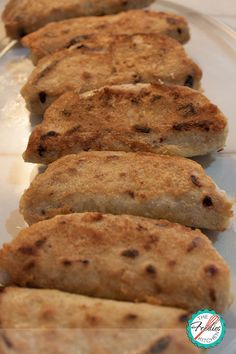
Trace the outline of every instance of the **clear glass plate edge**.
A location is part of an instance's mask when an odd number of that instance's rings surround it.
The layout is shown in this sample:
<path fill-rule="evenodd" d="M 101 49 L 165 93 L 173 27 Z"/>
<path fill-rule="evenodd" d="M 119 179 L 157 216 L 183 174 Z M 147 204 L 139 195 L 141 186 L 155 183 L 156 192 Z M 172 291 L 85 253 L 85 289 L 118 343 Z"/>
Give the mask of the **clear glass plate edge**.
<path fill-rule="evenodd" d="M 158 6 L 159 5 L 167 7 L 172 11 L 175 10 L 184 14 L 188 14 L 199 19 L 199 18 L 203 21 L 212 26 L 217 30 L 221 32 L 221 34 L 225 36 L 225 40 L 230 47 L 235 51 L 235 56 L 236 54 L 236 32 L 227 25 L 215 18 L 209 15 L 204 14 L 196 10 L 194 10 L 189 7 L 173 3 L 173 2 L 166 0 L 159 0 L 150 6 L 153 7 L 157 7 L 155 10 L 158 10 Z"/>

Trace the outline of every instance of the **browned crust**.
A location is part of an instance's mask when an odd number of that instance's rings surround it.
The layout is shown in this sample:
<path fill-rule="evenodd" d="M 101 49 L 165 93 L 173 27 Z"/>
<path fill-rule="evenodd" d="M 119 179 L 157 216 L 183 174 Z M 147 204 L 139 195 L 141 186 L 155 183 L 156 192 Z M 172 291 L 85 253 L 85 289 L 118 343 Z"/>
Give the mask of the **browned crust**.
<path fill-rule="evenodd" d="M 230 270 L 222 258 L 216 251 L 207 237 L 198 230 L 193 230 L 177 224 L 138 217 L 122 215 L 118 216 L 95 213 L 87 213 L 62 216 L 38 223 L 22 231 L 14 241 L 4 246 L 0 253 L 0 266 L 8 272 L 14 284 L 24 287 L 28 285 L 35 288 L 56 289 L 79 294 L 101 298 L 135 302 L 147 302 L 165 306 L 179 307 L 193 312 L 201 308 L 212 308 L 217 312 L 222 313 L 228 308 L 232 301 L 231 289 Z"/>
<path fill-rule="evenodd" d="M 202 351 L 192 344 L 186 336 L 186 330 L 182 328 L 176 329 L 132 329 L 126 328 L 106 329 L 99 329 L 92 327 L 88 329 L 36 329 L 5 329 L 0 331 L 0 346 L 1 354 L 8 354 L 15 350 L 19 354 L 39 354 L 43 353 L 52 354 L 58 353 L 62 354 L 73 353 L 73 352 L 85 354 L 151 354 L 158 351 L 167 354 L 200 354 Z M 46 310 L 44 316 L 50 320 L 51 312 Z M 97 317 L 93 316 L 87 316 L 93 321 Z"/>
<path fill-rule="evenodd" d="M 193 156 L 202 155 L 224 148 L 227 131 L 227 121 L 219 109 L 200 93 L 185 87 L 144 84 L 133 85 L 109 86 L 83 95 L 72 91 L 65 94 L 52 104 L 45 114 L 43 122 L 35 128 L 30 137 L 27 149 L 24 154 L 25 161 L 39 163 L 51 163 L 62 156 L 87 150 L 106 150 L 141 151 L 184 156 Z"/>
<path fill-rule="evenodd" d="M 139 10 L 130 10 L 132 11 L 125 12 L 115 15 L 100 17 L 79 18 L 62 21 L 58 23 L 52 23 L 33 33 L 23 38 L 22 44 L 30 49 L 32 58 L 35 64 L 44 56 L 69 47 L 84 41 L 85 36 L 93 34 L 127 34 L 129 35 L 137 33 L 151 33 L 164 34 L 172 37 L 182 43 L 186 43 L 190 37 L 188 25 L 184 18 L 176 15 L 160 12 L 155 12 Z"/>
<path fill-rule="evenodd" d="M 200 351 L 191 344 L 186 335 L 186 322 L 190 314 L 183 310 L 172 308 L 96 299 L 61 292 L 53 290 L 41 290 L 17 288 L 5 288 L 0 295 L 1 308 L 0 339 L 0 353 L 7 354 L 14 351 L 20 354 L 40 354 L 45 352 L 49 354 L 78 352 L 85 354 L 142 354 L 150 354 L 161 350 L 168 354 L 196 354 Z"/>
<path fill-rule="evenodd" d="M 156 83 L 160 82 L 190 86 L 194 88 L 198 88 L 202 74 L 201 70 L 192 60 L 188 58 L 183 48 L 178 42 L 171 38 L 154 34 L 142 34 L 130 36 L 128 35 L 106 36 L 93 36 L 83 44 L 76 46 L 73 50 L 69 49 L 57 52 L 42 59 L 32 73 L 22 90 L 22 94 L 26 101 L 28 107 L 32 112 L 41 114 L 54 100 L 67 91 L 75 89 L 79 92 L 83 92 L 104 86 L 104 85 L 146 82 Z"/>
<path fill-rule="evenodd" d="M 211 178 L 207 176 L 201 166 L 195 162 L 184 158 L 159 155 L 144 153 L 106 152 L 88 152 L 75 155 L 68 155 L 51 164 L 42 175 L 37 176 L 23 196 L 20 205 L 21 211 L 28 223 L 34 223 L 61 214 L 67 214 L 72 212 L 95 211 L 116 214 L 128 214 L 137 215 L 160 219 L 166 219 L 190 226 L 221 230 L 227 227 L 232 216 L 232 204 L 227 198 L 225 194 L 218 190 Z"/>
<path fill-rule="evenodd" d="M 10 0 L 6 6 L 2 16 L 3 21 L 5 25 L 8 36 L 15 39 L 23 37 L 23 36 L 36 30 L 51 22 L 77 17 L 86 16 L 95 16 L 113 14 L 125 10 L 140 8 L 147 6 L 153 2 L 153 0 L 104 0 L 100 1 L 94 0 L 89 1 L 89 6 L 87 0 L 42 0 L 38 1 L 32 0 Z"/>
<path fill-rule="evenodd" d="M 20 329 L 49 328 L 105 328 L 109 329 L 126 328 L 140 329 L 149 328 L 159 329 L 170 328 L 184 328 L 189 314 L 186 310 L 167 307 L 156 306 L 143 303 L 138 304 L 136 303 L 120 302 L 109 300 L 105 300 L 66 293 L 55 290 L 41 290 L 21 288 L 5 288 L 4 292 L 0 293 L 1 309 L 1 328 L 16 328 Z M 137 319 L 133 321 L 129 319 L 128 314 L 137 315 Z M 181 320 L 185 315 L 185 321 Z"/>

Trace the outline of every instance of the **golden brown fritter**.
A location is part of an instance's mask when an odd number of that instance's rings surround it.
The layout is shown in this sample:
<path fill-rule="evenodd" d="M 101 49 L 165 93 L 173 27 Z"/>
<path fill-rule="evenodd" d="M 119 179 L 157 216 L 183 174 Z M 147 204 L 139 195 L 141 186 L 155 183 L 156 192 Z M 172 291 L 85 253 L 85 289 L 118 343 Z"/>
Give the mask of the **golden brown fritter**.
<path fill-rule="evenodd" d="M 153 2 L 153 0 L 83 0 L 9 0 L 3 13 L 2 19 L 5 25 L 8 36 L 12 38 L 19 38 L 38 29 L 51 22 L 58 21 L 75 17 L 113 14 L 125 10 L 139 8 L 147 6 Z"/>
<path fill-rule="evenodd" d="M 186 322 L 189 316 L 187 312 L 179 309 L 142 304 L 136 304 L 96 299 L 77 295 L 69 294 L 54 290 L 39 290 L 19 288 L 2 288 L 0 294 L 1 315 L 0 332 L 0 350 L 2 354 L 9 354 L 13 352 L 21 354 L 40 354 L 44 353 L 53 354 L 57 353 L 64 354 L 72 353 L 79 354 L 132 354 L 151 353 L 161 351 L 166 354 L 196 354 L 201 352 L 188 340 L 186 333 Z"/>
<path fill-rule="evenodd" d="M 20 328 L 24 329 L 43 328 L 89 328 L 95 325 L 98 328 L 116 328 L 120 326 L 123 328 L 184 328 L 190 313 L 185 310 L 168 307 L 155 306 L 150 304 L 123 302 L 94 298 L 52 290 L 29 289 L 8 287 L 10 288 L 2 288 L 0 293 L 1 309 L 1 321 L 0 328 Z"/>
<path fill-rule="evenodd" d="M 87 35 L 92 34 L 128 34 L 130 35 L 140 33 L 155 33 L 164 34 L 172 37 L 182 43 L 186 43 L 190 37 L 188 25 L 184 18 L 176 15 L 160 12 L 155 12 L 140 10 L 132 10 L 120 13 L 121 14 L 100 17 L 96 16 L 92 17 L 77 18 L 49 24 L 41 29 L 27 36 L 22 39 L 22 44 L 30 49 L 32 59 L 34 63 L 46 55 L 51 54 L 62 49 L 68 48 L 85 40 Z"/>
<path fill-rule="evenodd" d="M 75 89 L 80 93 L 98 88 L 107 85 L 135 83 L 160 83 L 160 82 L 190 86 L 194 88 L 198 88 L 202 74 L 200 69 L 192 60 L 188 58 L 182 46 L 178 42 L 171 38 L 154 34 L 141 34 L 139 35 L 123 35 L 111 36 L 107 35 L 93 36 L 73 48 L 57 52 L 42 59 L 32 73 L 22 90 L 22 94 L 26 101 L 28 109 L 35 113 L 42 114 L 49 105 L 65 92 Z"/>
<path fill-rule="evenodd" d="M 68 155 L 51 164 L 45 172 L 36 178 L 21 199 L 20 208 L 25 220 L 30 224 L 47 219 L 59 214 L 68 214 L 74 212 L 94 211 L 115 214 L 128 214 L 148 217 L 156 219 L 165 219 L 189 226 L 207 228 L 215 230 L 223 230 L 227 227 L 232 216 L 232 204 L 227 198 L 224 192 L 220 191 L 211 178 L 206 175 L 202 167 L 197 163 L 184 158 L 143 153 L 105 152 L 87 152 L 76 155 Z"/>
<path fill-rule="evenodd" d="M 110 86 L 83 94 L 72 91 L 63 95 L 51 105 L 45 113 L 43 122 L 35 128 L 30 137 L 27 149 L 24 154 L 25 162 L 50 163 L 65 155 L 80 152 L 84 150 L 140 151 L 183 156 L 187 157 L 201 155 L 216 151 L 224 147 L 228 129 L 227 120 L 215 105 L 210 103 L 208 99 L 198 92 L 187 87 L 144 84 L 130 85 Z"/>
<path fill-rule="evenodd" d="M 22 231 L 14 241 L 4 246 L 0 253 L 0 265 L 10 276 L 14 284 L 38 288 L 55 289 L 96 297 L 116 300 L 146 302 L 167 306 L 183 308 L 192 312 L 196 311 L 202 308 L 210 308 L 222 314 L 232 303 L 230 271 L 228 266 L 214 248 L 208 238 L 198 230 L 194 231 L 181 225 L 139 217 L 121 215 L 117 216 L 97 213 L 85 213 L 60 216 L 36 224 Z"/>
<path fill-rule="evenodd" d="M 126 328 L 106 329 L 98 329 L 94 326 L 88 329 L 28 329 L 24 330 L 20 329 L 10 329 L 0 330 L 0 350 L 1 354 L 12 354 L 12 352 L 19 354 L 40 354 L 44 353 L 51 354 L 130 354 L 150 354 L 158 351 L 164 354 L 198 354 L 203 352 L 191 343 L 187 337 L 186 333 L 186 329 L 132 329 Z"/>

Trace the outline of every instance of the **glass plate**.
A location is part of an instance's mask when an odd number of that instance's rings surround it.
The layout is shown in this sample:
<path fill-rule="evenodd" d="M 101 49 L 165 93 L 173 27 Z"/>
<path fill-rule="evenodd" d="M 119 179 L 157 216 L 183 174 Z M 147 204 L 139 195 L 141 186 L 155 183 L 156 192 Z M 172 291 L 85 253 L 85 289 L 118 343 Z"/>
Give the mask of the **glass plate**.
<path fill-rule="evenodd" d="M 1 185 L 0 194 L 0 245 L 4 242 L 9 241 L 26 225 L 18 211 L 18 205 L 20 197 L 37 172 L 38 167 L 32 164 L 24 163 L 21 157 L 27 143 L 29 134 L 34 126 L 40 121 L 38 117 L 30 116 L 24 106 L 24 102 L 19 93 L 33 67 L 27 56 L 28 52 L 13 42 L 10 42 L 3 38 L 0 42 L 0 50 L 4 49 L 0 58 L 0 164 L 0 181 Z M 213 177 L 217 184 L 233 198 L 236 191 L 236 126 L 235 122 L 236 116 L 235 91 L 236 73 L 236 34 L 229 28 L 210 17 L 203 15 L 185 7 L 174 4 L 168 1 L 159 1 L 151 6 L 152 9 L 177 13 L 186 17 L 190 23 L 192 39 L 186 46 L 187 53 L 200 65 L 204 74 L 202 85 L 206 95 L 219 106 L 229 119 L 230 130 L 226 148 L 223 152 L 197 159 L 203 166 L 208 174 Z M 230 265 L 233 275 L 233 281 L 234 295 L 236 293 L 236 219 L 235 218 L 230 229 L 222 233 L 207 233 L 214 243 L 217 249 Z M 216 353 L 236 354 L 236 304 L 234 303 L 228 312 L 224 315 L 227 326 L 227 334 L 224 343 L 208 352 L 218 354 Z M 1 1 L 0 6 L 3 6 L 5 1 Z M 203 281 L 202 286 L 206 285 Z"/>

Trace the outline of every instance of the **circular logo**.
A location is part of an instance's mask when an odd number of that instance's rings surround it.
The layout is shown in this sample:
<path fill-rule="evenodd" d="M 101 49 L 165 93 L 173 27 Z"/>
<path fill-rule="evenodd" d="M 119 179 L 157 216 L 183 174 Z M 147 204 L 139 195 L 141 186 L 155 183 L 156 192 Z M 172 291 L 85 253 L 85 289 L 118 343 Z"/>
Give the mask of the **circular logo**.
<path fill-rule="evenodd" d="M 217 314 L 215 311 L 206 309 L 207 310 L 203 310 L 196 312 L 198 313 L 193 314 L 192 318 L 188 321 L 187 328 L 187 332 L 188 336 L 192 343 L 201 348 L 210 348 L 214 347 L 219 344 L 223 341 L 225 335 L 226 327 L 225 322 L 221 315 Z"/>

